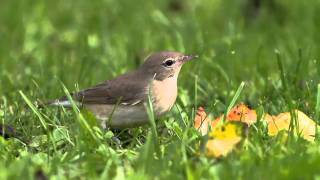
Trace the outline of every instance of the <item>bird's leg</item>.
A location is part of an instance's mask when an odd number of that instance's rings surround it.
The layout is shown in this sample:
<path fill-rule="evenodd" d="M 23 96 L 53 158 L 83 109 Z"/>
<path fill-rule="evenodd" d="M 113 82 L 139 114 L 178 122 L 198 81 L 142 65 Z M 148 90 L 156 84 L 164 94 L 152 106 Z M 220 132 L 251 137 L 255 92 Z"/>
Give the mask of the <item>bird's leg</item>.
<path fill-rule="evenodd" d="M 111 139 L 114 143 L 120 147 L 122 146 L 122 142 L 121 141 L 118 137 L 114 136 L 112 136 Z"/>
<path fill-rule="evenodd" d="M 113 137 L 112 135 L 111 140 L 113 142 L 120 147 L 122 146 L 122 143 L 120 139 L 115 135 L 114 135 L 115 133 L 116 135 L 115 130 L 111 129 L 107 124 L 106 120 L 102 120 L 100 124 L 103 130 L 107 131 L 109 130 L 113 133 Z"/>

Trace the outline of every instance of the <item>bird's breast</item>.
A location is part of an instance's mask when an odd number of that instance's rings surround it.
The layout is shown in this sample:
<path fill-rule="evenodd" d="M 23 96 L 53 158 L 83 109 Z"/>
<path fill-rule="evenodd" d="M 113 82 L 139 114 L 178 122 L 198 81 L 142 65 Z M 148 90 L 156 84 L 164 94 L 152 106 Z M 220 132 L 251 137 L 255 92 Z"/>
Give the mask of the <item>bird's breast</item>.
<path fill-rule="evenodd" d="M 156 80 L 153 80 L 151 88 L 153 104 L 155 111 L 157 115 L 160 115 L 170 110 L 173 105 L 174 105 L 177 95 L 177 79 L 174 75 L 174 77 L 168 78 L 164 80 L 160 81 Z"/>

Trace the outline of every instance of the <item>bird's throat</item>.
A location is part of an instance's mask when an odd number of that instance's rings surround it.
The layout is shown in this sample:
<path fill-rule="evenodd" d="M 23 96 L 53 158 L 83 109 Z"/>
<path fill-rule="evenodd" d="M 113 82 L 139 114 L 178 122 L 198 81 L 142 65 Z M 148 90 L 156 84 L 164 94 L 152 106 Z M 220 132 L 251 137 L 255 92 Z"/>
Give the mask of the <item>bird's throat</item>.
<path fill-rule="evenodd" d="M 153 104 L 156 114 L 160 115 L 170 110 L 173 105 L 174 105 L 177 95 L 177 76 L 174 75 L 173 77 L 169 78 L 167 78 L 161 81 L 155 80 L 153 80 L 151 87 L 152 96 Z"/>

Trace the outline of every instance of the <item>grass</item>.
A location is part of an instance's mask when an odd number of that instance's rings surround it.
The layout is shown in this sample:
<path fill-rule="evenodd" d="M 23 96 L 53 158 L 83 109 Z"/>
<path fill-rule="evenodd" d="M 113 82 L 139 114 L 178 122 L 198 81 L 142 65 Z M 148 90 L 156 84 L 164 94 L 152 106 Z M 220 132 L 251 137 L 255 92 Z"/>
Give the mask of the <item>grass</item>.
<path fill-rule="evenodd" d="M 261 1 L 260 6 L 255 6 L 248 0 L 238 1 L 206 0 L 186 1 L 174 0 L 152 1 L 143 0 L 129 1 L 103 0 L 99 1 L 74 0 L 68 1 L 14 0 L 2 0 L 0 10 L 0 121 L 16 128 L 18 138 L 0 139 L 0 179 L 39 179 L 47 177 L 54 179 L 104 179 L 108 178 L 123 179 L 200 179 L 311 179 L 320 177 L 319 165 L 320 161 L 319 138 L 313 143 L 308 143 L 300 139 L 292 138 L 286 143 L 279 141 L 282 137 L 272 138 L 268 137 L 264 123 L 258 123 L 241 147 L 225 158 L 219 159 L 208 158 L 203 155 L 197 155 L 197 143 L 202 139 L 192 126 L 195 110 L 200 104 L 215 117 L 227 111 L 233 97 L 237 96 L 237 102 L 243 101 L 262 112 L 268 112 L 272 114 L 299 109 L 319 123 L 320 85 L 320 24 L 317 18 L 320 10 L 320 3 L 316 0 L 303 1 L 297 0 Z M 176 104 L 170 113 L 156 121 L 154 125 L 117 132 L 105 131 L 98 127 L 94 117 L 88 113 L 79 113 L 75 106 L 71 111 L 64 109 L 35 109 L 34 101 L 51 99 L 64 95 L 69 91 L 85 88 L 138 67 L 149 53 L 161 50 L 171 50 L 200 55 L 198 60 L 188 64 L 183 68 L 179 78 L 179 96 Z M 113 134 L 122 140 L 121 147 L 112 140 Z M 236 91 L 242 81 L 246 84 L 239 95 Z"/>

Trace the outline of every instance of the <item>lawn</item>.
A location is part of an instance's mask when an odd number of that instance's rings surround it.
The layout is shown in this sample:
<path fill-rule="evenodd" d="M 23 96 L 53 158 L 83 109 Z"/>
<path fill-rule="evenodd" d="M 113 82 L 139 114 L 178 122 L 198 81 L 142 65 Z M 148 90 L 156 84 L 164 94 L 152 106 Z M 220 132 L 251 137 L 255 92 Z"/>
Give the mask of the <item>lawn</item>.
<path fill-rule="evenodd" d="M 320 89 L 317 88 L 320 83 L 320 0 L 280 0 L 163 0 L 159 1 L 137 0 L 97 0 L 93 1 L 81 0 L 1 0 L 0 5 L 0 122 L 14 128 L 16 132 L 13 138 L 0 138 L 0 179 L 156 179 L 320 179 L 320 138 L 316 137 L 314 142 L 308 142 L 295 136 L 290 136 L 285 140 L 281 137 L 268 137 L 265 125 L 261 123 L 252 128 L 242 144 L 226 157 L 218 158 L 208 157 L 199 150 L 199 143 L 203 139 L 193 126 L 194 117 L 199 106 L 205 107 L 206 111 L 215 117 L 225 112 L 234 97 L 239 86 L 243 81 L 245 86 L 236 100 L 247 104 L 258 111 L 277 114 L 295 109 L 301 110 L 316 122 L 320 123 Z M 97 125 L 94 118 L 87 113 L 81 114 L 76 110 L 49 107 L 42 109 L 33 108 L 35 102 L 53 99 L 73 91 L 85 88 L 137 68 L 150 53 L 163 50 L 170 50 L 199 55 L 199 59 L 184 66 L 179 77 L 179 95 L 176 103 L 171 112 L 156 120 L 156 127 L 151 126 L 115 131 L 101 129 Z M 113 136 L 118 137 L 123 145 L 115 143 Z"/>

